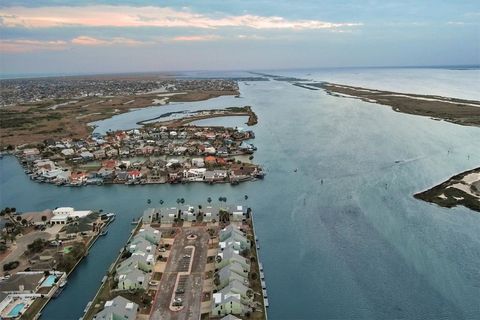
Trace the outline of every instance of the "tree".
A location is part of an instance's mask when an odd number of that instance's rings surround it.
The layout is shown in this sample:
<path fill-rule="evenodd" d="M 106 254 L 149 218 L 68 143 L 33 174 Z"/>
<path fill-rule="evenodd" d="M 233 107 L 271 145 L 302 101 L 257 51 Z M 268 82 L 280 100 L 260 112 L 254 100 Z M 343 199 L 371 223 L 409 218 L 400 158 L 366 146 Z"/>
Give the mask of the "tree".
<path fill-rule="evenodd" d="M 17 216 L 16 219 L 16 221 L 21 222 L 22 221 L 22 217 L 21 216 Z"/>
<path fill-rule="evenodd" d="M 185 199 L 183 198 L 181 198 L 180 201 L 183 205 L 185 203 Z"/>
<path fill-rule="evenodd" d="M 209 204 L 212 202 L 212 198 L 210 197 L 209 198 L 208 196 L 207 201 Z"/>
<path fill-rule="evenodd" d="M 41 220 L 42 222 L 46 222 L 48 218 L 46 217 L 48 216 L 42 215 Z"/>
<path fill-rule="evenodd" d="M 10 207 L 11 213 L 16 213 L 16 209 L 17 208 L 13 207 L 11 209 Z"/>
<path fill-rule="evenodd" d="M 28 223 L 29 222 L 25 219 L 22 219 L 21 221 L 22 225 L 26 226 Z"/>
<path fill-rule="evenodd" d="M 159 202 L 162 206 L 164 202 L 165 201 L 161 200 Z"/>
<path fill-rule="evenodd" d="M 245 195 L 244 198 L 246 201 L 248 199 L 248 195 Z"/>

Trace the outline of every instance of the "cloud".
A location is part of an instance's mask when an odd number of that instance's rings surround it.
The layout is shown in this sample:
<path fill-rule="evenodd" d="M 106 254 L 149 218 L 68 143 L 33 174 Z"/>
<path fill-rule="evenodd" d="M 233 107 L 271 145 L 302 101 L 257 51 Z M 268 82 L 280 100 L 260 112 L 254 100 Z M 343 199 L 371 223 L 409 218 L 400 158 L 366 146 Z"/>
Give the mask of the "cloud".
<path fill-rule="evenodd" d="M 86 36 L 79 36 L 69 41 L 61 40 L 50 41 L 34 40 L 22 39 L 0 40 L 0 52 L 7 53 L 19 53 L 50 50 L 65 50 L 74 46 L 101 46 L 118 45 L 129 46 L 142 45 L 148 43 L 127 38 L 117 37 L 109 39 L 102 39 Z"/>
<path fill-rule="evenodd" d="M 33 40 L 17 39 L 15 40 L 0 40 L 0 52 L 7 53 L 20 53 L 36 51 L 53 50 L 64 50 L 68 47 L 68 42 L 64 41 L 43 41 Z"/>
<path fill-rule="evenodd" d="M 239 34 L 238 36 L 237 34 L 237 38 L 243 40 L 264 40 L 268 38 L 254 34 L 252 35 Z"/>
<path fill-rule="evenodd" d="M 156 27 L 171 28 L 176 27 L 210 29 L 229 27 L 243 27 L 257 29 L 287 29 L 294 30 L 317 29 L 332 29 L 361 26 L 363 24 L 354 22 L 340 23 L 327 22 L 318 20 L 293 20 L 276 16 L 263 16 L 246 14 L 242 15 L 228 15 L 211 17 L 207 15 L 196 13 L 185 9 L 179 10 L 166 7 L 142 7 L 98 5 L 100 6 L 68 7 L 39 7 L 35 8 L 19 7 L 8 7 L 0 9 L 0 22 L 3 27 L 45 28 L 77 26 L 92 27 Z"/>
<path fill-rule="evenodd" d="M 191 36 L 177 36 L 172 38 L 171 40 L 176 41 L 213 41 L 222 39 L 222 37 L 217 35 L 193 35 Z"/>
<path fill-rule="evenodd" d="M 80 36 L 71 40 L 71 44 L 86 46 L 93 46 L 116 45 L 125 45 L 132 46 L 144 44 L 144 42 L 132 39 L 120 37 L 117 37 L 109 39 L 100 39 L 92 37 L 86 36 Z"/>

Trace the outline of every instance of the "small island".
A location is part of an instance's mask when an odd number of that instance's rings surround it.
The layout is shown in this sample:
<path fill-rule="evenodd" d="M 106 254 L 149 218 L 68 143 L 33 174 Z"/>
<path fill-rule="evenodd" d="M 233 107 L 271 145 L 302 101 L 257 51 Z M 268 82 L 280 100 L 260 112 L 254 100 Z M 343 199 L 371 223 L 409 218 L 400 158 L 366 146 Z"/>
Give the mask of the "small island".
<path fill-rule="evenodd" d="M 418 193 L 414 195 L 415 198 L 436 204 L 440 206 L 449 208 L 461 205 L 473 210 L 480 212 L 480 167 L 461 173 L 452 177 L 448 180 L 428 190 Z"/>

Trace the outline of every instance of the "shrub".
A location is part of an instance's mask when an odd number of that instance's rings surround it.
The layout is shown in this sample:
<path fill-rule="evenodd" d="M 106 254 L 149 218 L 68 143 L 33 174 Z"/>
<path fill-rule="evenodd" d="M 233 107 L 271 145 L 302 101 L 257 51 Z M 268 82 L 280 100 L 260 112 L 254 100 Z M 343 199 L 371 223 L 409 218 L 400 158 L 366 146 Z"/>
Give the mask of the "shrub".
<path fill-rule="evenodd" d="M 6 271 L 12 270 L 18 267 L 20 263 L 18 262 L 20 261 L 14 261 L 7 263 L 3 266 L 3 270 Z"/>

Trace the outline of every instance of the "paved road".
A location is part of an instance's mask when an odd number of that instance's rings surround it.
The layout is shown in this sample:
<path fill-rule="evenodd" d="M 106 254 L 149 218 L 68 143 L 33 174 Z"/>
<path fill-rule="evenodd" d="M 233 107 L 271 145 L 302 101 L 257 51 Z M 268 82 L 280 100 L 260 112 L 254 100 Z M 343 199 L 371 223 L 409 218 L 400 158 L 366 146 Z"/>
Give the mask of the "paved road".
<path fill-rule="evenodd" d="M 207 258 L 209 236 L 204 227 L 194 227 L 190 228 L 183 228 L 176 238 L 172 246 L 169 259 L 164 273 L 160 282 L 160 287 L 153 308 L 151 319 L 169 319 L 176 320 L 199 319 L 200 315 L 203 285 L 204 272 Z M 174 295 L 182 298 L 184 308 L 178 311 L 171 311 L 169 307 L 177 278 L 178 273 L 188 271 L 188 266 L 191 258 L 192 260 L 191 274 L 181 276 L 181 281 L 180 285 L 185 289 L 185 293 Z M 188 240 L 187 236 L 193 233 L 199 237 L 194 240 Z M 194 253 L 188 258 L 193 249 L 186 247 L 191 246 L 195 247 Z"/>

